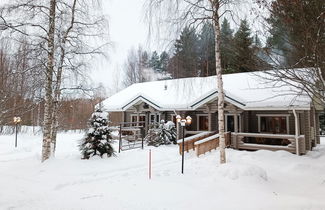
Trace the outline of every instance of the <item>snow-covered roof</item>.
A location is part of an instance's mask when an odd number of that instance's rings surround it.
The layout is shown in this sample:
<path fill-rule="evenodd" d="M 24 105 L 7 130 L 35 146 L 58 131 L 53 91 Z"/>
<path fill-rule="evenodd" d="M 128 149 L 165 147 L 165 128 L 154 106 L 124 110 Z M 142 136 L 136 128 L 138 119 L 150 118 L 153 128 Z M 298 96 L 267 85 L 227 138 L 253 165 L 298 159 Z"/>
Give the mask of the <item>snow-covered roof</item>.
<path fill-rule="evenodd" d="M 217 99 L 217 79 L 215 75 L 208 77 L 198 77 L 139 83 L 130 86 L 103 101 L 102 105 L 104 109 L 111 112 L 127 110 L 131 106 L 140 102 L 145 102 L 156 109 L 161 111 L 174 110 L 194 110 L 206 103 L 213 100 Z M 311 100 L 307 95 L 297 95 L 298 90 L 295 87 L 282 84 L 278 82 L 272 82 L 263 79 L 270 76 L 263 72 L 254 72 L 252 73 L 239 73 L 223 75 L 223 79 L 225 95 L 225 100 L 244 110 L 256 110 L 261 109 L 278 110 L 283 109 L 285 110 L 294 108 L 299 109 L 309 109 Z"/>

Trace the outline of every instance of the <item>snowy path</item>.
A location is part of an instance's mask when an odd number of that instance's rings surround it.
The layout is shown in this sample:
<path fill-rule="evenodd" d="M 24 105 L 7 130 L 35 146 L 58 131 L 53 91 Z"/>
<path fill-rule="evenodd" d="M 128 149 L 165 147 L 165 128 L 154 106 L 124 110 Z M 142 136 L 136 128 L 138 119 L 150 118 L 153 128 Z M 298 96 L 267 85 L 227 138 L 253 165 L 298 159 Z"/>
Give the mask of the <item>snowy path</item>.
<path fill-rule="evenodd" d="M 198 159 L 193 152 L 186 154 L 184 175 L 180 175 L 181 158 L 178 153 L 177 147 L 173 145 L 157 148 L 147 147 L 143 150 L 139 149 L 123 152 L 112 158 L 81 160 L 77 146 L 82 134 L 59 134 L 56 158 L 41 164 L 40 160 L 41 136 L 23 135 L 19 136 L 18 148 L 14 149 L 14 136 L 0 136 L 0 209 L 110 209 L 114 210 L 127 209 L 135 210 L 160 209 L 250 209 L 325 209 L 325 145 L 321 145 L 307 155 L 298 157 L 286 152 L 276 152 L 262 151 L 254 152 L 227 150 L 228 163 L 222 166 L 218 165 L 218 152 L 214 151 Z M 151 148 L 153 157 L 153 178 L 148 180 L 148 152 Z"/>

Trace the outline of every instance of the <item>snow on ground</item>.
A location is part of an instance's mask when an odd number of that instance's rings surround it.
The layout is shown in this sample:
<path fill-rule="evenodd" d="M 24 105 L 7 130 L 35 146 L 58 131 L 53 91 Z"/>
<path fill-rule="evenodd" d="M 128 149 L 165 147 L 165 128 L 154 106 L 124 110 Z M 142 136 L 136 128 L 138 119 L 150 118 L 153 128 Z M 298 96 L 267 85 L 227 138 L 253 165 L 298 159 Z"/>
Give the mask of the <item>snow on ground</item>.
<path fill-rule="evenodd" d="M 185 155 L 185 175 L 180 174 L 181 164 L 181 158 L 176 145 L 162 146 L 158 148 L 148 147 L 123 152 L 112 158 L 81 160 L 77 146 L 79 140 L 84 135 L 79 133 L 60 133 L 58 139 L 56 157 L 44 163 L 40 163 L 41 145 L 41 136 L 36 136 L 24 134 L 18 136 L 18 148 L 14 149 L 14 135 L 0 136 L 0 209 L 86 209 L 107 209 L 118 210 L 122 209 L 141 210 L 166 209 L 170 210 L 179 209 L 205 209 L 209 210 L 224 209 L 318 209 L 325 209 L 325 140 L 313 151 L 304 156 L 298 156 L 282 151 L 275 152 L 265 151 L 250 152 L 227 149 L 228 164 L 219 165 L 218 151 L 211 152 L 197 158 L 193 151 Z M 153 167 L 153 178 L 148 180 L 148 150 L 152 149 Z"/>

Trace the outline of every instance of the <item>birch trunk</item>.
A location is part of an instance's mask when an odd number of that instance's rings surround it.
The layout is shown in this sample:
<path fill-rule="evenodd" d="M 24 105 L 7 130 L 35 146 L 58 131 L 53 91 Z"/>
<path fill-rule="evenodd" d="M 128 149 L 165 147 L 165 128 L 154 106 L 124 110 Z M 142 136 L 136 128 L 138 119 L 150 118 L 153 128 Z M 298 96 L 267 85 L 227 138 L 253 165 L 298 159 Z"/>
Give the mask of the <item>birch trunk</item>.
<path fill-rule="evenodd" d="M 216 68 L 217 81 L 218 97 L 218 121 L 219 133 L 220 137 L 219 138 L 220 158 L 220 162 L 221 164 L 226 163 L 225 142 L 225 134 L 224 113 L 224 93 L 222 75 L 221 59 L 220 48 L 220 30 L 219 17 L 219 13 L 218 13 L 220 5 L 220 1 L 218 0 L 211 0 L 213 11 L 213 19 L 215 34 L 215 46 Z"/>
<path fill-rule="evenodd" d="M 43 139 L 42 152 L 42 162 L 48 159 L 51 155 L 51 151 L 53 151 L 51 141 L 52 118 L 53 102 L 53 89 L 52 87 L 53 83 L 54 63 L 55 45 L 54 47 L 55 31 L 55 24 L 56 4 L 56 0 L 50 0 L 50 9 L 49 20 L 48 43 L 48 58 L 46 72 L 45 96 L 44 121 Z"/>
<path fill-rule="evenodd" d="M 58 95 L 55 93 L 52 113 L 52 117 L 51 132 L 51 146 L 52 144 L 51 151 L 51 155 L 54 156 L 55 154 L 56 146 L 56 142 L 58 127 L 58 119 L 59 105 L 59 101 L 60 95 Z"/>
<path fill-rule="evenodd" d="M 59 104 L 61 96 L 61 90 L 62 76 L 64 61 L 66 54 L 66 44 L 68 37 L 69 33 L 70 33 L 74 26 L 75 20 L 75 13 L 77 0 L 74 0 L 73 3 L 71 10 L 71 19 L 69 27 L 67 28 L 61 41 L 60 48 L 60 58 L 58 68 L 56 74 L 56 80 L 54 94 L 54 101 L 52 113 L 52 125 L 51 132 L 52 130 L 51 137 L 51 142 L 53 146 L 51 149 L 52 149 L 52 155 L 56 154 L 55 153 L 56 146 L 56 142 L 58 127 Z"/>

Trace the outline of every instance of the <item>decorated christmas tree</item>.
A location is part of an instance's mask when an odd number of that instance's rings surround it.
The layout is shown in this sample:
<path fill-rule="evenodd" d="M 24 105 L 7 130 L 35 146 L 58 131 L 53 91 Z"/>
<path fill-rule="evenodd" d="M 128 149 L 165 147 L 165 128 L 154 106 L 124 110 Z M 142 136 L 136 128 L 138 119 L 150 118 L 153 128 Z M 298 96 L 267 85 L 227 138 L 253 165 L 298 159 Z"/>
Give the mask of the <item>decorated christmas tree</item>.
<path fill-rule="evenodd" d="M 109 157 L 113 155 L 114 155 L 114 150 L 112 146 L 111 147 L 112 139 L 112 138 L 110 134 L 110 130 L 108 126 L 108 114 L 99 109 L 97 109 L 92 115 L 89 121 L 90 127 L 85 137 L 82 141 L 80 145 L 81 155 L 82 153 L 82 159 L 88 159 L 92 156 L 99 155 L 101 158 L 105 153 Z"/>

